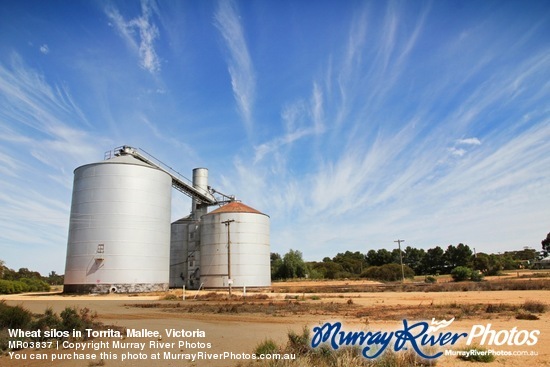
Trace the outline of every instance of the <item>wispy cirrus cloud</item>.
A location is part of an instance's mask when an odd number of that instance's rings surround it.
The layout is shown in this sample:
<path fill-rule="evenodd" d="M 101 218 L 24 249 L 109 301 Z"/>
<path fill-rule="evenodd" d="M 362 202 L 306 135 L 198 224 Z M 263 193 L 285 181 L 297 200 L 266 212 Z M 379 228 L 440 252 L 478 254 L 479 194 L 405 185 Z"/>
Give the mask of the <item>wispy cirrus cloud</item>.
<path fill-rule="evenodd" d="M 280 155 L 284 147 L 288 148 L 297 141 L 303 138 L 322 134 L 325 130 L 323 93 L 317 83 L 314 83 L 309 101 L 299 100 L 284 106 L 281 113 L 281 119 L 285 128 L 284 135 L 277 136 L 268 141 L 254 147 L 255 153 L 254 164 L 259 163 L 267 154 L 274 153 Z"/>
<path fill-rule="evenodd" d="M 477 146 L 481 145 L 481 141 L 477 138 L 473 137 L 475 138 L 465 138 L 456 140 L 455 145 L 456 146 L 451 147 L 448 149 L 451 154 L 452 155 L 456 157 L 462 157 L 468 152 L 466 148 L 466 147 Z"/>
<path fill-rule="evenodd" d="M 248 49 L 242 24 L 241 23 L 236 4 L 232 1 L 219 1 L 214 17 L 214 23 L 220 32 L 225 42 L 229 55 L 228 66 L 234 97 L 248 133 L 251 131 L 253 122 L 252 117 L 255 97 L 256 79 L 253 63 Z"/>
<path fill-rule="evenodd" d="M 457 144 L 464 145 L 481 145 L 481 141 L 477 138 L 473 137 L 474 138 L 466 138 L 457 140 Z"/>
<path fill-rule="evenodd" d="M 87 131 L 88 122 L 83 113 L 76 105 L 67 87 L 50 85 L 44 76 L 24 63 L 19 55 L 11 54 L 11 64 L 0 64 L 0 172 L 8 172 L 0 178 L 0 240 L 4 245 L 19 246 L 24 243 L 28 250 L 43 258 L 51 258 L 47 261 L 53 268 L 62 269 L 63 258 L 52 254 L 59 251 L 38 250 L 41 245 L 63 244 L 66 240 L 66 230 L 68 221 L 70 198 L 67 194 L 72 186 L 72 172 L 75 167 L 97 159 L 98 153 L 96 145 L 106 143 Z M 32 235 L 28 232 L 30 222 L 33 227 Z"/>
<path fill-rule="evenodd" d="M 121 37 L 126 41 L 130 48 L 139 54 L 140 62 L 141 67 L 153 74 L 161 70 L 161 65 L 160 59 L 155 48 L 155 41 L 159 36 L 159 32 L 158 28 L 153 22 L 152 18 L 156 8 L 153 0 L 142 0 L 141 7 L 142 12 L 140 16 L 126 21 L 115 6 L 110 6 L 105 9 L 105 13 L 116 28 Z"/>
<path fill-rule="evenodd" d="M 290 218 L 275 229 L 273 242 L 289 248 L 301 248 L 306 252 L 330 255 L 346 244 L 361 250 L 393 243 L 393 237 L 406 235 L 411 244 L 430 246 L 462 242 L 475 246 L 492 246 L 513 237 L 518 244 L 537 228 L 536 221 L 521 225 L 531 218 L 544 216 L 544 204 L 536 202 L 549 193 L 544 166 L 550 166 L 549 135 L 547 78 L 550 62 L 548 50 L 528 53 L 515 63 L 503 62 L 499 56 L 508 51 L 499 44 L 492 44 L 480 53 L 471 51 L 466 44 L 449 48 L 445 43 L 431 53 L 431 58 L 418 60 L 418 45 L 425 45 L 425 28 L 430 21 L 431 7 L 420 8 L 420 15 L 414 22 L 404 23 L 403 9 L 389 4 L 379 32 L 368 32 L 368 25 L 374 21 L 366 8 L 360 9 L 351 23 L 342 54 L 327 53 L 326 69 L 319 73 L 312 96 L 300 98 L 282 107 L 281 122 L 283 133 L 256 147 L 254 160 L 248 165 L 244 158 L 235 161 L 238 183 L 254 178 L 260 190 L 248 193 L 244 199 L 269 209 L 274 217 Z M 323 128 L 320 134 L 304 123 L 306 115 L 312 116 L 317 99 Z M 295 175 L 290 174 L 293 160 L 304 161 Z M 506 235 L 489 236 L 490 228 L 503 228 Z M 463 66 L 463 60 L 478 60 L 478 55 L 482 60 Z M 273 169 L 282 161 L 286 170 Z M 528 192 L 538 193 L 538 199 L 528 196 Z M 494 30 L 484 29 L 483 34 L 490 35 Z"/>
<path fill-rule="evenodd" d="M 146 71 L 137 79 L 132 68 L 110 74 L 109 36 L 80 32 L 82 25 L 71 22 L 59 26 L 79 43 L 58 49 L 61 40 L 49 35 L 47 49 L 43 38 L 35 36 L 31 55 L 37 56 L 26 64 L 5 54 L 0 63 L 0 242 L 16 255 L 23 244 L 47 263 L 63 261 L 73 168 L 100 159 L 111 138 L 141 147 L 184 173 L 196 162 L 210 168 L 212 185 L 271 216 L 271 242 L 274 253 L 300 248 L 307 260 L 317 260 L 346 250 L 361 251 L 393 246 L 397 236 L 412 246 L 424 247 L 462 242 L 483 251 L 516 249 L 547 233 L 550 153 L 549 86 L 550 54 L 546 35 L 550 25 L 543 15 L 536 18 L 533 5 L 457 9 L 456 5 L 439 2 L 324 2 L 314 9 L 304 1 L 289 6 L 268 2 L 229 2 L 199 3 L 113 2 L 97 16 L 87 6 L 80 9 L 98 29 L 106 18 L 117 44 L 126 44 L 131 60 Z M 238 113 L 249 139 L 219 119 L 232 108 Z M 188 214 L 188 198 L 174 194 L 175 219 Z M 188 56 L 187 49 L 199 44 L 192 57 L 175 57 L 163 64 L 160 55 Z M 7 32 L 1 33 L 7 47 L 20 48 Z M 230 91 L 230 100 L 211 95 L 212 90 Z M 73 54 L 74 65 L 58 62 Z M 227 69 L 226 79 L 210 71 Z M 18 20 L 1 29 L 17 29 Z M 34 34 L 43 33 L 43 28 L 34 27 Z M 212 143 L 222 133 L 224 141 Z"/>
<path fill-rule="evenodd" d="M 147 116 L 143 114 L 139 116 L 139 120 L 145 125 L 158 140 L 167 143 L 171 148 L 180 152 L 184 152 L 187 157 L 191 160 L 197 161 L 198 157 L 196 153 L 193 148 L 189 145 L 171 136 L 162 130 L 162 128 L 152 121 Z"/>
<path fill-rule="evenodd" d="M 370 23 L 368 19 L 368 12 L 366 6 L 355 13 L 351 25 L 351 29 L 347 37 L 346 46 L 343 54 L 344 56 L 342 61 L 336 56 L 337 61 L 329 60 L 329 65 L 323 84 L 327 85 L 330 97 L 334 95 L 333 102 L 338 104 L 337 113 L 335 120 L 336 126 L 341 126 L 348 116 L 349 111 L 353 102 L 350 89 L 350 85 L 358 81 L 352 78 L 357 72 L 360 67 L 362 58 L 364 57 L 368 26 Z M 337 64 L 333 66 L 333 62 Z"/>
<path fill-rule="evenodd" d="M 41 46 L 40 47 L 39 49 L 41 53 L 46 55 L 49 54 L 50 50 L 48 45 L 46 44 L 45 44 Z"/>

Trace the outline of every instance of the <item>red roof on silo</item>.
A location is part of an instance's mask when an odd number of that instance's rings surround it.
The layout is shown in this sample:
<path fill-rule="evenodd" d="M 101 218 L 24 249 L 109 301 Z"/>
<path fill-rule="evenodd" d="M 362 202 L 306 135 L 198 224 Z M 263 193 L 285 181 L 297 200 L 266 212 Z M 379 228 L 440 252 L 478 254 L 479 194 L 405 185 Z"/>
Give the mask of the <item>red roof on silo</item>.
<path fill-rule="evenodd" d="M 233 201 L 207 214 L 226 213 L 252 213 L 261 214 L 265 215 L 265 214 L 249 206 L 237 201 Z"/>

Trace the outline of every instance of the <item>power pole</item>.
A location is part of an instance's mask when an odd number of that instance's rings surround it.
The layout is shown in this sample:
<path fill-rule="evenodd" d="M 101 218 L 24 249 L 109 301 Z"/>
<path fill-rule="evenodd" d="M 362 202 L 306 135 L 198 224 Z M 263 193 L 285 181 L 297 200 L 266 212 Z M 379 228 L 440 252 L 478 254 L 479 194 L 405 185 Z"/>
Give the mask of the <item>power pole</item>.
<path fill-rule="evenodd" d="M 230 247 L 231 243 L 230 238 L 230 224 L 236 220 L 227 220 L 222 222 L 227 228 L 227 252 L 228 272 L 228 278 L 229 296 L 231 299 L 232 291 L 231 267 Z"/>
<path fill-rule="evenodd" d="M 402 280 L 403 284 L 405 282 L 404 271 L 402 255 L 401 246 L 401 242 L 405 242 L 405 240 L 401 240 L 399 239 L 395 241 L 394 242 L 398 243 L 399 249 L 400 260 L 401 264 Z"/>

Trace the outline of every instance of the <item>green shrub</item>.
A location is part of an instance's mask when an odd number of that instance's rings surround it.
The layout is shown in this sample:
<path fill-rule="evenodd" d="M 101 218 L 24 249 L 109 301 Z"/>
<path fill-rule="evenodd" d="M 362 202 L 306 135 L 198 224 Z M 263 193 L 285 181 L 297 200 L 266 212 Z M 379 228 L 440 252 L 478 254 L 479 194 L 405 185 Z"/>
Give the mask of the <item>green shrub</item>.
<path fill-rule="evenodd" d="M 33 323 L 32 330 L 41 330 L 60 329 L 62 326 L 62 321 L 60 317 L 53 311 L 51 307 L 50 307 L 45 310 L 45 313 L 37 318 Z"/>
<path fill-rule="evenodd" d="M 19 305 L 15 306 L 10 306 L 5 304 L 5 302 L 0 302 L 0 328 L 22 329 L 27 328 L 31 321 L 32 317 L 31 312 Z"/>
<path fill-rule="evenodd" d="M 254 352 L 257 355 L 262 354 L 285 353 L 296 354 L 296 360 L 263 360 L 249 361 L 237 366 L 246 367 L 292 367 L 296 366 L 335 367 L 351 366 L 358 367 L 424 367 L 435 366 L 438 360 L 425 360 L 421 358 L 412 350 L 395 352 L 391 350 L 387 350 L 380 356 L 374 360 L 368 360 L 361 355 L 361 348 L 356 346 L 344 346 L 337 350 L 334 350 L 325 344 L 314 348 L 310 348 L 309 343 L 309 329 L 305 328 L 300 335 L 292 331 L 288 331 L 288 344 L 284 347 L 278 347 L 275 342 L 271 340 L 267 340 L 258 345 Z"/>
<path fill-rule="evenodd" d="M 279 353 L 279 348 L 275 342 L 271 339 L 266 339 L 266 340 L 259 344 L 256 348 L 254 352 L 255 355 L 257 356 L 269 354 Z"/>
<path fill-rule="evenodd" d="M 366 278 L 384 281 L 396 281 L 401 280 L 403 275 L 401 265 L 393 263 L 380 266 L 371 266 L 366 269 L 361 273 L 360 277 Z M 406 278 L 414 278 L 415 273 L 409 266 L 405 265 L 403 267 L 403 271 Z"/>
<path fill-rule="evenodd" d="M 467 267 L 462 266 L 458 266 L 451 271 L 451 276 L 455 282 L 457 282 L 469 280 L 478 282 L 482 280 L 483 280 L 484 275 L 480 272 Z"/>
<path fill-rule="evenodd" d="M 432 284 L 437 282 L 437 278 L 436 278 L 432 276 L 427 276 L 424 281 L 426 282 L 424 283 L 428 283 Z"/>
<path fill-rule="evenodd" d="M 293 331 L 289 331 L 287 335 L 288 336 L 287 353 L 294 353 L 298 355 L 302 355 L 306 354 L 310 351 L 309 338 L 310 330 L 306 327 L 304 327 L 301 334 L 298 334 Z"/>
<path fill-rule="evenodd" d="M 54 329 L 66 331 L 90 329 L 104 329 L 104 324 L 94 321 L 98 314 L 92 312 L 87 308 L 80 309 L 67 307 L 61 313 L 61 317 L 56 314 L 51 308 L 47 308 L 43 314 L 33 314 L 28 310 L 20 306 L 9 306 L 4 301 L 0 301 L 0 355 L 9 348 L 9 338 L 8 329 L 37 330 L 50 330 Z M 41 337 L 32 336 L 16 339 L 27 341 L 42 341 L 46 339 L 41 332 Z M 109 327 L 122 331 L 120 327 L 110 325 Z M 82 339 L 87 340 L 86 335 Z"/>
<path fill-rule="evenodd" d="M 25 292 L 33 292 L 48 291 L 51 289 L 50 288 L 49 284 L 39 279 L 33 278 L 23 278 L 19 280 L 27 286 L 27 289 L 23 291 Z"/>
<path fill-rule="evenodd" d="M 0 329 L 0 356 L 1 356 L 3 352 L 7 350 L 9 347 L 9 341 L 10 339 L 7 328 L 2 328 L 4 329 Z"/>
<path fill-rule="evenodd" d="M 464 281 L 470 279 L 472 275 L 472 269 L 468 268 L 469 267 L 458 266 L 451 271 L 451 276 L 455 282 Z"/>
<path fill-rule="evenodd" d="M 61 329 L 69 331 L 74 329 L 79 330 L 83 329 L 83 324 L 82 320 L 78 317 L 78 313 L 76 308 L 67 307 L 60 313 L 61 319 Z"/>
<path fill-rule="evenodd" d="M 489 353 L 486 349 L 479 347 L 473 347 L 475 348 L 465 349 L 463 350 L 468 351 L 475 351 L 478 353 L 474 353 L 467 356 L 463 355 L 459 356 L 458 358 L 463 360 L 465 361 L 486 363 L 493 362 L 495 359 L 494 355 Z"/>
<path fill-rule="evenodd" d="M 476 270 L 472 270 L 471 277 L 470 275 L 470 280 L 480 282 L 478 281 L 482 281 L 484 277 L 482 273 Z"/>
<path fill-rule="evenodd" d="M 22 278 L 18 280 L 10 280 L 0 279 L 0 294 L 13 294 L 25 292 L 50 291 L 50 287 L 47 283 L 39 279 L 33 278 Z"/>
<path fill-rule="evenodd" d="M 19 280 L 15 281 L 12 281 L 14 291 L 12 292 L 15 293 L 20 293 L 27 292 L 29 291 L 29 287 L 26 283 Z"/>
<path fill-rule="evenodd" d="M 97 314 L 93 313 L 87 308 L 77 309 L 74 307 L 66 307 L 60 314 L 61 318 L 60 329 L 68 331 L 74 330 L 78 330 L 83 331 L 86 329 L 94 328 L 97 324 L 93 321 L 97 316 Z"/>
<path fill-rule="evenodd" d="M 0 279 L 0 294 L 10 294 L 15 293 L 14 290 L 13 282 L 11 281 Z"/>

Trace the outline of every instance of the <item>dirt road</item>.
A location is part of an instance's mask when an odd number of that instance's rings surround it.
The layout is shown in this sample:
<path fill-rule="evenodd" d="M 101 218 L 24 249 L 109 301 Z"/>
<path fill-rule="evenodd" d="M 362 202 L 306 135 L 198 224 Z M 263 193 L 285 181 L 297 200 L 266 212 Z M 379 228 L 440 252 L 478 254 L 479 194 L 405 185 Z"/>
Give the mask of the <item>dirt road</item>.
<path fill-rule="evenodd" d="M 231 312 L 224 311 L 232 303 L 226 300 L 208 301 L 161 301 L 158 296 L 132 296 L 116 295 L 94 296 L 38 295 L 14 295 L 1 297 L 9 305 L 21 305 L 35 313 L 43 313 L 48 306 L 59 313 L 66 307 L 87 307 L 98 313 L 100 322 L 129 329 L 159 331 L 159 337 L 94 338 L 95 342 L 110 342 L 109 347 L 95 350 L 91 347 L 78 353 L 94 353 L 96 358 L 81 360 L 50 360 L 56 355 L 63 357 L 75 352 L 74 348 L 40 350 L 28 349 L 0 357 L 0 366 L 93 366 L 97 365 L 114 366 L 235 366 L 240 359 L 210 360 L 172 360 L 166 358 L 165 352 L 182 355 L 201 352 L 207 355 L 230 353 L 240 355 L 252 353 L 258 344 L 267 339 L 272 339 L 281 345 L 286 344 L 288 330 L 300 332 L 303 327 L 311 327 L 331 321 L 341 321 L 348 330 L 396 330 L 403 327 L 403 319 L 431 322 L 430 314 L 437 318 L 438 312 L 451 312 L 456 319 L 448 329 L 454 332 L 470 332 L 474 325 L 490 326 L 496 332 L 504 330 L 508 333 L 515 328 L 516 332 L 538 330 L 536 346 L 499 345 L 490 348 L 499 351 L 512 352 L 517 351 L 536 352 L 538 356 L 498 356 L 491 366 L 541 366 L 550 365 L 550 312 L 539 314 L 540 320 L 518 320 L 510 313 L 484 313 L 482 317 L 467 314 L 477 308 L 503 304 L 520 305 L 530 300 L 550 304 L 550 291 L 494 291 L 489 292 L 444 292 L 440 293 L 404 292 L 325 294 L 306 294 L 294 295 L 269 293 L 267 299 L 255 302 L 235 301 Z M 472 366 L 471 362 L 463 362 L 451 356 L 445 356 L 438 359 L 437 366 Z M 195 336 L 168 337 L 167 330 L 195 332 Z M 286 303 L 296 304 L 298 308 L 283 308 L 275 313 L 266 311 Z M 162 343 L 175 343 L 172 348 L 159 348 L 155 341 Z M 136 343 L 127 348 L 113 346 L 114 341 L 121 343 Z M 139 357 L 140 352 L 147 359 L 121 359 L 123 354 L 128 358 Z M 206 313 L 201 311 L 202 304 L 208 305 L 209 309 Z M 304 308 L 314 310 L 310 313 L 303 312 Z M 46 360 L 31 360 L 41 356 Z M 147 307 L 156 303 L 159 307 Z M 151 360 L 159 355 L 160 360 Z"/>

